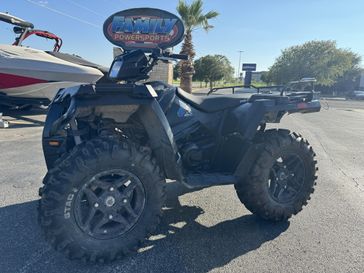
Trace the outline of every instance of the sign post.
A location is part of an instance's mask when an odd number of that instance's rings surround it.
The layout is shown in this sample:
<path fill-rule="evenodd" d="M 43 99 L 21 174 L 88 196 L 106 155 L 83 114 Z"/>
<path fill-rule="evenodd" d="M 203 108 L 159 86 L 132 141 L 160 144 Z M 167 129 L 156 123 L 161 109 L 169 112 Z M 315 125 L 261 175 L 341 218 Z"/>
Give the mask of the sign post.
<path fill-rule="evenodd" d="M 247 72 L 245 74 L 244 84 L 246 87 L 250 87 L 252 78 L 252 72 L 255 71 L 256 71 L 256 66 L 258 66 L 254 63 L 244 63 L 242 67 L 242 70 Z"/>

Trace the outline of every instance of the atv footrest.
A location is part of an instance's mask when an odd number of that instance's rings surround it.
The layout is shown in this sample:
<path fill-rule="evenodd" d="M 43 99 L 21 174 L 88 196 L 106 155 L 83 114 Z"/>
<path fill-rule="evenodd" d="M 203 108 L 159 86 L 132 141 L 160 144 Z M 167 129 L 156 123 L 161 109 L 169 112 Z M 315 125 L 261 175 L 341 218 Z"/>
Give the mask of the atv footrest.
<path fill-rule="evenodd" d="M 203 188 L 212 186 L 223 185 L 235 184 L 237 182 L 237 178 L 233 175 L 227 175 L 216 173 L 205 173 L 203 174 L 193 174 L 186 176 L 185 181 L 186 186 L 190 188 Z"/>

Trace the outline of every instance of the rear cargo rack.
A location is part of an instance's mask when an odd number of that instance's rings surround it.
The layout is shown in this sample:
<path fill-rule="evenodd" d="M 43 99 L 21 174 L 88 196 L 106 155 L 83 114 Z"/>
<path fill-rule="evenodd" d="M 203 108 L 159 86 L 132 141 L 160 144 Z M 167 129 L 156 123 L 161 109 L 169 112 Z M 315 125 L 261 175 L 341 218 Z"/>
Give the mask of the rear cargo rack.
<path fill-rule="evenodd" d="M 273 89 L 279 89 L 280 93 L 284 87 L 283 85 L 265 86 L 260 87 L 253 85 L 245 86 L 247 85 L 233 85 L 235 86 L 218 87 L 210 89 L 207 95 L 209 95 L 216 92 L 220 90 L 229 89 L 233 90 L 232 91 L 232 94 L 235 94 L 235 90 L 237 89 L 246 88 L 252 88 L 256 90 L 258 94 L 260 93 L 264 93 L 264 89 L 270 90 Z"/>
<path fill-rule="evenodd" d="M 303 78 L 298 81 L 293 81 L 285 85 L 258 86 L 252 84 L 250 85 L 237 85 L 222 87 L 217 87 L 210 89 L 207 95 L 210 95 L 218 91 L 231 89 L 233 94 L 235 94 L 237 89 L 243 89 L 241 88 L 256 90 L 256 94 L 263 94 L 268 96 L 266 97 L 273 96 L 277 96 L 277 94 L 274 95 L 273 92 L 278 93 L 279 91 L 280 96 L 287 96 L 293 100 L 302 101 L 310 101 L 315 100 L 319 98 L 320 92 L 314 92 L 314 86 L 316 79 L 314 78 Z M 311 90 L 306 90 L 309 88 Z"/>

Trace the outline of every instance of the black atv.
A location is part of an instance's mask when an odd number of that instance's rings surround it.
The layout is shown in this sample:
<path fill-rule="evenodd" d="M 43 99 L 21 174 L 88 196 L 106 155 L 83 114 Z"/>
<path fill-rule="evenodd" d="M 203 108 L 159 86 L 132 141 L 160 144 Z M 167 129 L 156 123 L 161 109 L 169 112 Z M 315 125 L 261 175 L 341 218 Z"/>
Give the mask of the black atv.
<path fill-rule="evenodd" d="M 142 83 L 158 60 L 187 59 L 182 55 L 170 54 L 163 50 L 168 44 L 159 44 L 145 50 L 146 46 L 137 44 L 142 38 L 136 38 L 136 42 L 132 44 L 122 44 L 126 49 L 125 54 L 115 58 L 108 75 L 115 83 L 82 86 L 61 90 L 50 105 L 43 134 L 43 146 L 48 172 L 44 179 L 44 187 L 40 189 L 39 220 L 47 240 L 57 249 L 71 258 L 94 262 L 112 261 L 134 250 L 158 226 L 164 202 L 166 178 L 176 180 L 189 188 L 197 188 L 233 184 L 242 203 L 253 213 L 265 219 L 276 221 L 283 221 L 298 213 L 310 198 L 317 177 L 315 154 L 307 141 L 298 134 L 282 129 L 266 129 L 266 123 L 278 123 L 285 114 L 316 112 L 320 110 L 320 102 L 313 99 L 313 92 L 302 92 L 285 95 L 255 94 L 248 98 L 239 94 L 225 95 L 195 96 L 175 87 L 159 82 Z M 123 27 L 114 17 L 134 18 L 133 27 L 138 26 L 141 17 L 161 18 L 161 26 L 168 35 L 172 31 L 167 27 L 174 22 L 172 42 L 168 46 L 181 40 L 184 26 L 177 17 L 164 11 L 148 9 L 134 9 L 121 12 L 109 18 L 105 23 L 105 35 L 112 41 L 111 31 L 122 35 Z M 117 44 L 123 43 L 119 40 L 113 42 Z M 134 35 L 145 35 L 138 32 Z"/>

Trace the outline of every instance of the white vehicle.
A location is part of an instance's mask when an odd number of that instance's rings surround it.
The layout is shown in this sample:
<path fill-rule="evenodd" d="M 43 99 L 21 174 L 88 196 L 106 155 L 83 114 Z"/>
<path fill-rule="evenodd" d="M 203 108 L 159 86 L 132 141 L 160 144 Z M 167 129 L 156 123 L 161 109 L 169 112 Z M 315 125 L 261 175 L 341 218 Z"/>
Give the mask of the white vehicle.
<path fill-rule="evenodd" d="M 364 91 L 353 91 L 353 92 L 349 94 L 346 98 L 349 99 L 364 100 Z"/>

